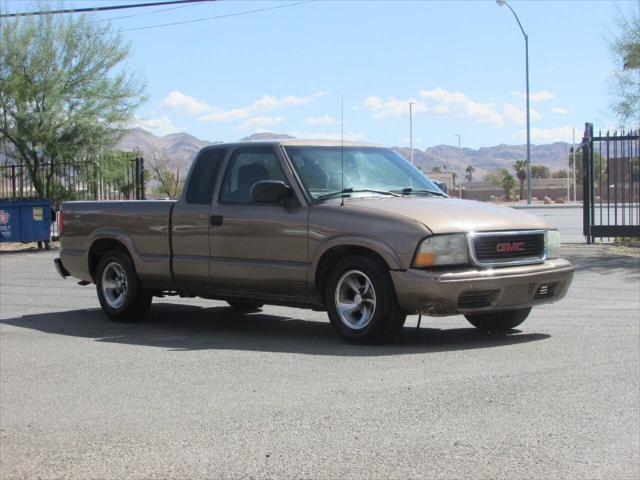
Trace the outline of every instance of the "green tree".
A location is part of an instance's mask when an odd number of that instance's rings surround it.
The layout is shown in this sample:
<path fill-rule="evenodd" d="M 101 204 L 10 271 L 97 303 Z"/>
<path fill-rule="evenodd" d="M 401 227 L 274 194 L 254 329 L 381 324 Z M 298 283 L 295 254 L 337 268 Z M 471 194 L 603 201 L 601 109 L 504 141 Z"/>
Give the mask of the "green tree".
<path fill-rule="evenodd" d="M 532 178 L 535 179 L 546 179 L 551 178 L 551 172 L 549 168 L 549 167 L 542 165 L 532 165 L 531 170 Z"/>
<path fill-rule="evenodd" d="M 88 16 L 58 15 L 0 18 L 0 142 L 13 160 L 25 164 L 31 181 L 38 195 L 56 200 L 56 176 L 60 174 L 60 164 L 66 160 L 95 156 L 105 147 L 115 142 L 119 129 L 129 121 L 137 107 L 143 102 L 144 85 L 123 64 L 130 52 L 120 35 L 112 31 L 108 23 L 102 23 Z"/>
<path fill-rule="evenodd" d="M 619 121 L 621 126 L 630 125 L 637 126 L 640 122 L 640 1 L 637 1 L 626 17 L 622 10 L 618 10 L 616 31 L 609 40 L 609 48 L 612 54 L 616 68 L 612 74 L 610 86 L 612 98 L 611 106 Z"/>
<path fill-rule="evenodd" d="M 513 167 L 515 171 L 517 178 L 520 183 L 520 199 L 524 198 L 524 183 L 527 178 L 527 160 L 517 160 Z"/>
<path fill-rule="evenodd" d="M 505 167 L 501 167 L 494 171 L 490 172 L 484 176 L 484 180 L 488 182 L 492 185 L 496 187 L 502 187 L 502 181 L 505 176 L 510 174 Z"/>
<path fill-rule="evenodd" d="M 432 173 L 440 173 L 442 172 L 442 168 L 439 166 L 437 165 L 432 168 Z"/>
<path fill-rule="evenodd" d="M 567 170 L 562 169 L 551 174 L 551 178 L 567 178 L 569 175 L 567 171 Z"/>
<path fill-rule="evenodd" d="M 470 163 L 466 168 L 465 173 L 466 171 L 466 178 L 468 182 L 471 182 L 473 178 L 473 174 L 475 170 L 475 169 Z"/>

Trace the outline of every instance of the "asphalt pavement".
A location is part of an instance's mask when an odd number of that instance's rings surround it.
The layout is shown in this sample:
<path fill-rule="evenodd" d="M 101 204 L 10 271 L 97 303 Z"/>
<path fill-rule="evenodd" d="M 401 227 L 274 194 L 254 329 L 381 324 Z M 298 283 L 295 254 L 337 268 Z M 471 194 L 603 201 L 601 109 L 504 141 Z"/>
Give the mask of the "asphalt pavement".
<path fill-rule="evenodd" d="M 637 479 L 640 475 L 640 259 L 613 253 L 601 246 L 572 246 L 564 252 L 579 268 L 567 298 L 560 303 L 538 307 L 516 333 L 506 335 L 483 334 L 473 329 L 461 316 L 422 320 L 422 329 L 415 329 L 417 317 L 410 317 L 397 345 L 373 347 L 346 345 L 331 329 L 324 313 L 273 306 L 247 316 L 234 313 L 221 302 L 168 298 L 155 301 L 148 322 L 133 325 L 111 323 L 99 311 L 94 288 L 58 278 L 51 263 L 56 253 L 0 254 L 0 478 L 406 478 L 584 478 Z"/>

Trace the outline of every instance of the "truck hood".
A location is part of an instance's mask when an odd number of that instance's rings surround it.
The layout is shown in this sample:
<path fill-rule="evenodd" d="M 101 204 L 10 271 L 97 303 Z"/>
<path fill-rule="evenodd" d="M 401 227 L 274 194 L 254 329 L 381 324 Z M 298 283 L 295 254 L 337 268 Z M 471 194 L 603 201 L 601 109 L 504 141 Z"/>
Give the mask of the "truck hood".
<path fill-rule="evenodd" d="M 481 202 L 448 198 L 407 196 L 396 198 L 381 197 L 355 198 L 349 200 L 349 204 L 370 209 L 378 210 L 400 216 L 408 217 L 418 221 L 435 234 L 480 231 L 515 230 L 528 229 L 556 229 L 553 225 L 541 218 L 512 208 L 499 206 Z"/>

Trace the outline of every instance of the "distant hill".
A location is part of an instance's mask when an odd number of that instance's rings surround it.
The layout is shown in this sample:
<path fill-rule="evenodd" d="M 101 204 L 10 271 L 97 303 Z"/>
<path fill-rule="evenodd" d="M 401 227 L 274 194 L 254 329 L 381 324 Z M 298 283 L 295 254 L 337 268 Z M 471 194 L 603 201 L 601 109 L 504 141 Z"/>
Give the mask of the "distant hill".
<path fill-rule="evenodd" d="M 514 164 L 517 160 L 526 158 L 526 145 L 502 145 L 476 149 L 466 148 L 459 148 L 447 145 L 439 145 L 430 147 L 423 151 L 414 149 L 414 162 L 425 171 L 430 171 L 436 166 L 440 166 L 443 171 L 448 170 L 463 175 L 468 165 L 473 165 L 475 169 L 474 176 L 479 179 L 489 172 L 501 167 L 512 170 Z M 562 141 L 550 144 L 538 145 L 531 145 L 531 162 L 535 165 L 544 165 L 555 171 L 568 168 L 567 163 L 570 145 Z M 409 148 L 393 147 L 406 158 L 410 158 Z"/>
<path fill-rule="evenodd" d="M 471 164 L 475 167 L 474 177 L 479 180 L 487 173 L 501 167 L 511 170 L 516 160 L 526 158 L 526 145 L 508 145 L 502 144 L 497 146 L 483 147 L 478 149 L 462 148 L 446 145 L 437 145 L 424 150 L 414 149 L 414 160 L 417 166 L 427 172 L 438 166 L 444 171 L 455 171 L 462 180 L 467 165 Z M 217 142 L 204 141 L 186 133 L 173 134 L 159 137 L 141 128 L 125 130 L 116 148 L 124 150 L 139 150 L 146 158 L 153 158 L 154 153 L 158 156 L 176 160 L 188 167 L 198 151 L 203 147 Z M 532 164 L 545 165 L 553 171 L 567 168 L 567 156 L 571 145 L 562 142 L 531 146 L 531 154 Z M 244 137 L 240 141 L 261 140 L 290 139 L 295 137 L 282 133 L 261 132 Z M 410 158 L 409 147 L 392 147 L 406 158 Z"/>
<path fill-rule="evenodd" d="M 115 148 L 122 150 L 128 151 L 139 150 L 145 158 L 153 158 L 154 154 L 158 157 L 165 157 L 177 159 L 182 159 L 190 164 L 197 153 L 203 147 L 211 144 L 211 142 L 199 139 L 191 135 L 184 133 L 171 134 L 165 136 L 159 137 L 141 128 L 135 128 L 131 129 L 123 130 L 122 135 Z"/>

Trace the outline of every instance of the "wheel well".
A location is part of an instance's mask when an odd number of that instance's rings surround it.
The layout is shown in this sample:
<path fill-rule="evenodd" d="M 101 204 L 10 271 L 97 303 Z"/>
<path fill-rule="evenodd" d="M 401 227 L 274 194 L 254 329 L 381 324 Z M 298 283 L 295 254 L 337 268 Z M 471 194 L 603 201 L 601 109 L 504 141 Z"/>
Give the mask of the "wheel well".
<path fill-rule="evenodd" d="M 102 257 L 107 253 L 114 250 L 119 250 L 129 255 L 127 248 L 120 241 L 108 238 L 103 238 L 95 241 L 91 246 L 89 253 L 89 270 L 92 277 L 95 281 L 97 267 Z"/>
<path fill-rule="evenodd" d="M 337 263 L 348 256 L 357 255 L 369 257 L 381 263 L 387 269 L 389 269 L 389 265 L 382 256 L 373 250 L 365 247 L 349 245 L 333 247 L 323 254 L 318 264 L 315 277 L 315 283 L 316 289 L 320 294 L 322 299 L 324 299 L 324 292 L 329 275 L 331 271 Z"/>

